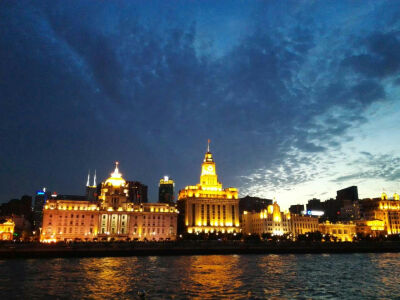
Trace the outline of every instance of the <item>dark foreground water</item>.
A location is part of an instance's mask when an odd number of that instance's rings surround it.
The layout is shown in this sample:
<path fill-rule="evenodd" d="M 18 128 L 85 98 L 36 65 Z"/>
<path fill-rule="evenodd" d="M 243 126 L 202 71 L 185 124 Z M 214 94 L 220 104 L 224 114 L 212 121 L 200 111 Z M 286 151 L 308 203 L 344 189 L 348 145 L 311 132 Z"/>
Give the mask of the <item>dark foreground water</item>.
<path fill-rule="evenodd" d="M 89 258 L 73 259 L 56 259 L 0 260 L 0 299 L 36 299 L 40 298 L 65 299 L 185 299 L 191 298 L 204 299 L 226 298 L 237 299 L 263 299 L 267 298 L 284 299 L 296 298 L 309 299 L 400 299 L 400 254 L 310 254 L 308 255 L 226 255 L 155 257 Z"/>

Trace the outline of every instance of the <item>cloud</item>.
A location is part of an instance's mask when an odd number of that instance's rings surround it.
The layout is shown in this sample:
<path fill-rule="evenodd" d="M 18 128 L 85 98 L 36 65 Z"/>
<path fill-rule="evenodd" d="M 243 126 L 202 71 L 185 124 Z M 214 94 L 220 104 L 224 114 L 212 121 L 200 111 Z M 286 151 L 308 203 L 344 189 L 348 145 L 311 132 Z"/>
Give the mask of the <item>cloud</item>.
<path fill-rule="evenodd" d="M 321 166 L 317 157 L 339 149 L 343 142 L 352 139 L 347 131 L 369 121 L 365 113 L 372 104 L 387 101 L 387 81 L 396 80 L 400 50 L 396 19 L 389 17 L 382 21 L 378 13 L 386 4 L 376 5 L 376 11 L 360 9 L 355 5 L 335 4 L 342 8 L 326 16 L 326 6 L 316 3 L 296 4 L 260 3 L 249 5 L 238 2 L 229 8 L 234 16 L 241 16 L 240 22 L 232 22 L 228 31 L 226 21 L 236 21 L 227 15 L 220 19 L 217 14 L 223 14 L 220 5 L 210 8 L 199 2 L 192 8 L 178 8 L 174 10 L 167 4 L 148 5 L 111 2 L 94 3 L 83 1 L 76 3 L 51 1 L 26 5 L 2 3 L 0 53 L 3 64 L 0 73 L 2 99 L 7 99 L 0 124 L 9 131 L 1 155 L 21 161 L 20 157 L 26 156 L 26 148 L 39 139 L 51 148 L 40 144 L 33 148 L 21 169 L 37 164 L 39 174 L 42 164 L 64 160 L 65 174 L 58 177 L 61 182 L 72 176 L 77 165 L 96 164 L 105 169 L 110 159 L 126 160 L 131 172 L 143 176 L 143 181 L 156 182 L 161 172 L 173 172 L 180 186 L 194 183 L 205 143 L 210 138 L 224 180 L 245 190 L 250 187 L 261 190 L 266 184 L 272 188 L 291 186 L 312 180 L 327 170 L 328 166 Z M 207 10 L 213 12 L 215 24 L 208 24 Z M 78 159 L 70 153 L 85 153 L 86 159 Z M 206 47 L 198 46 L 211 37 L 218 40 L 209 42 Z M 231 37 L 232 27 L 242 34 Z M 216 31 L 204 37 L 211 27 Z M 395 15 L 398 10 L 392 9 L 390 15 Z M 198 8 L 205 10 L 206 14 L 200 14 Z M 355 11 L 359 20 L 353 21 Z M 339 8 L 328 3 L 330 9 Z M 161 11 L 156 5 L 165 5 Z M 380 21 L 379 28 L 373 23 Z"/>
<path fill-rule="evenodd" d="M 398 181 L 400 178 L 400 169 L 399 165 L 400 161 L 400 157 L 393 155 L 388 154 L 372 155 L 372 154 L 363 152 L 361 157 L 353 161 L 351 164 L 354 170 L 359 170 L 355 173 L 354 171 L 347 175 L 337 177 L 334 181 L 339 182 L 348 181 L 354 179 L 382 179 L 390 181 Z"/>

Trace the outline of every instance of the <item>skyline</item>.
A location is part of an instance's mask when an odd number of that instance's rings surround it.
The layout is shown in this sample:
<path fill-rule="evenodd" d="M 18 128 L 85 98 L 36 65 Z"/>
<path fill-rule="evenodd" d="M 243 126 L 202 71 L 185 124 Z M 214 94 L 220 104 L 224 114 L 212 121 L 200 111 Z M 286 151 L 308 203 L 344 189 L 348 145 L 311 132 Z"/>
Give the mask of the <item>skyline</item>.
<path fill-rule="evenodd" d="M 0 202 L 32 193 L 44 186 L 63 194 L 83 194 L 88 169 L 97 170 L 98 181 L 106 179 L 114 161 L 120 161 L 124 177 L 149 185 L 149 200 L 156 201 L 158 180 L 168 174 L 176 183 L 176 193 L 184 187 L 198 181 L 207 139 L 211 139 L 218 175 L 223 185 L 237 187 L 241 197 L 248 195 L 276 199 L 283 208 L 315 198 L 323 200 L 335 196 L 337 190 L 354 185 L 358 186 L 360 198 L 378 197 L 383 189 L 390 195 L 400 191 L 400 167 L 398 122 L 400 82 L 400 9 L 396 2 L 384 1 L 286 2 L 251 3 L 238 1 L 204 2 L 154 1 L 144 4 L 124 2 L 92 3 L 88 2 L 70 3 L 52 1 L 39 3 L 0 3 L 0 104 Z"/>

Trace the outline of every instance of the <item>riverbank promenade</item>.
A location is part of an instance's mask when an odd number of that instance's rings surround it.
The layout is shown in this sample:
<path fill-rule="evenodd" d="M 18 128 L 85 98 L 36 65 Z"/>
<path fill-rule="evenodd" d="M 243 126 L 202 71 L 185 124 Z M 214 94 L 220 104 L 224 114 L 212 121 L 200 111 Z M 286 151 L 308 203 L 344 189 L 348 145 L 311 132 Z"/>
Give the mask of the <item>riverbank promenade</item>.
<path fill-rule="evenodd" d="M 317 253 L 369 253 L 400 252 L 400 241 L 380 241 L 340 242 L 336 243 L 330 242 L 315 242 L 301 241 L 293 242 L 287 241 L 273 242 L 251 241 L 178 241 L 174 242 L 125 242 L 103 243 L 99 242 L 95 243 L 62 243 L 52 244 L 30 243 L 4 243 L 0 244 L 0 259 L 21 258 L 44 258 L 67 257 L 107 257 L 130 256 L 154 256 L 177 255 L 244 254 L 287 254 L 294 253 L 298 254 Z"/>

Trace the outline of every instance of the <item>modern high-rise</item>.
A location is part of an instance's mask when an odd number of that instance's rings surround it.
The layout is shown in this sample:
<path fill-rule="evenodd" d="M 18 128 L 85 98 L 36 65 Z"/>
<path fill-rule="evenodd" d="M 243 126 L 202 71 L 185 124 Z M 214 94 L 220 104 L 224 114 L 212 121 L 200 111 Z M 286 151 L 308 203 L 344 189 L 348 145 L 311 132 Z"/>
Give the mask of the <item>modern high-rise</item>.
<path fill-rule="evenodd" d="M 128 201 L 135 204 L 146 203 L 148 202 L 148 189 L 147 185 L 145 185 L 138 181 L 126 181 L 126 187 L 128 190 Z"/>
<path fill-rule="evenodd" d="M 232 187 L 223 189 L 221 184 L 218 180 L 215 163 L 208 143 L 208 148 L 201 167 L 200 183 L 193 186 L 187 186 L 183 189 L 179 191 L 178 202 L 180 231 L 190 233 L 204 232 L 206 233 L 211 232 L 232 233 L 241 231 L 239 217 L 239 207 L 238 190 Z"/>
<path fill-rule="evenodd" d="M 163 176 L 165 177 L 161 179 L 159 183 L 159 197 L 158 202 L 161 203 L 173 203 L 174 201 L 174 181 L 167 176 Z"/>
<path fill-rule="evenodd" d="M 49 199 L 50 195 L 47 191 L 46 193 L 46 188 L 41 189 L 43 190 L 38 190 L 36 193 L 34 201 L 33 212 L 33 228 L 37 230 L 42 227 L 43 211 L 43 209 L 47 199 L 48 197 Z"/>

